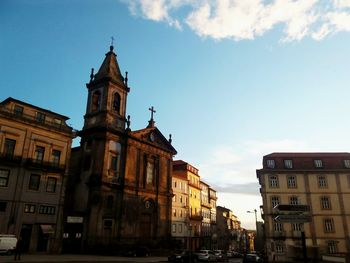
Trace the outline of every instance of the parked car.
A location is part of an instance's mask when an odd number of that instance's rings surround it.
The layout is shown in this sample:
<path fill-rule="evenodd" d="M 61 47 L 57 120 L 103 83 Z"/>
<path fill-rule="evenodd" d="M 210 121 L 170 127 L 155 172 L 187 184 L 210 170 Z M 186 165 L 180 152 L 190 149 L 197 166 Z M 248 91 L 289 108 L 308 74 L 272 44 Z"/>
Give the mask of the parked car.
<path fill-rule="evenodd" d="M 213 251 L 209 250 L 199 250 L 199 251 L 195 253 L 198 257 L 198 260 L 203 261 L 205 261 L 210 262 L 217 261 L 217 259 Z"/>
<path fill-rule="evenodd" d="M 16 246 L 17 240 L 16 236 L 14 235 L 0 235 L 0 253 L 12 254 L 14 251 Z"/>
<path fill-rule="evenodd" d="M 198 261 L 198 255 L 190 251 L 186 250 L 185 251 L 181 251 L 177 253 L 175 253 L 168 257 L 168 262 L 176 262 L 187 263 L 194 262 L 194 263 Z"/>
<path fill-rule="evenodd" d="M 255 263 L 260 262 L 258 263 L 262 262 L 262 258 L 261 258 L 256 254 L 246 254 L 243 259 L 243 263 Z"/>
<path fill-rule="evenodd" d="M 219 261 L 224 262 L 228 261 L 228 258 L 226 252 L 222 250 L 215 250 L 213 251 L 216 257 L 216 260 Z"/>
<path fill-rule="evenodd" d="M 150 256 L 150 250 L 145 246 L 133 246 L 126 250 L 123 254 L 124 256 L 135 257 L 145 257 Z"/>

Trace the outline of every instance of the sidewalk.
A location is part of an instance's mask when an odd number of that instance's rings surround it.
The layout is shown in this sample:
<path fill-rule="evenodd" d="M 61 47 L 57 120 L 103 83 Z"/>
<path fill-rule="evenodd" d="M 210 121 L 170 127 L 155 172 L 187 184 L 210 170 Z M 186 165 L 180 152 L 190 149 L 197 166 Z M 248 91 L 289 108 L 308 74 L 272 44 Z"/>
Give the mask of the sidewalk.
<path fill-rule="evenodd" d="M 1 255 L 0 260 L 1 263 L 18 262 L 29 262 L 33 263 L 38 262 L 42 263 L 45 262 L 51 263 L 70 262 L 82 262 L 86 263 L 95 262 L 103 263 L 114 262 L 126 262 L 124 263 L 133 262 L 142 262 L 151 263 L 166 262 L 168 257 L 127 257 L 109 256 L 87 255 L 73 255 L 69 254 L 49 255 L 42 255 L 22 254 L 20 261 L 15 261 L 13 255 L 9 256 Z"/>

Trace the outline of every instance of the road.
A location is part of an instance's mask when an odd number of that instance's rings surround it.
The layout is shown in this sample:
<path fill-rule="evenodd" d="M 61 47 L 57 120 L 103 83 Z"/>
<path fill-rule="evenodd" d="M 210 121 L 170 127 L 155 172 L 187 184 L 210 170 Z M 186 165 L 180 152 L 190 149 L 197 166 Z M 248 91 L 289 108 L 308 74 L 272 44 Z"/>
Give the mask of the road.
<path fill-rule="evenodd" d="M 67 254 L 53 255 L 40 255 L 36 254 L 32 255 L 28 254 L 21 255 L 21 262 L 36 263 L 60 263 L 64 262 L 69 263 L 90 263 L 94 262 L 103 263 L 117 262 L 126 263 L 163 263 L 167 262 L 167 257 L 126 257 L 108 256 L 86 255 L 71 255 Z M 19 262 L 15 261 L 13 256 L 1 255 L 0 260 L 1 263 L 6 263 Z M 228 263 L 242 263 L 242 259 L 238 258 L 231 258 Z"/>

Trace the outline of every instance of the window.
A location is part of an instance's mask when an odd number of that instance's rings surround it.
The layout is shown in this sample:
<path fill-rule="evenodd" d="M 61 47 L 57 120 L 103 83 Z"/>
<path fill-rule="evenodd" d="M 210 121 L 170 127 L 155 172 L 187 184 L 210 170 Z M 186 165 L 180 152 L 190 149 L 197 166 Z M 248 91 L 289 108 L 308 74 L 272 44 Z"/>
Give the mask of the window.
<path fill-rule="evenodd" d="M 278 180 L 277 176 L 273 175 L 272 175 L 270 176 L 269 177 L 269 184 L 271 188 L 277 188 L 278 186 Z"/>
<path fill-rule="evenodd" d="M 62 122 L 62 120 L 60 119 L 54 118 L 53 123 L 54 126 L 59 127 L 61 126 Z"/>
<path fill-rule="evenodd" d="M 114 93 L 113 106 L 113 110 L 119 113 L 120 113 L 121 97 L 119 94 L 120 93 L 115 92 L 117 93 Z"/>
<path fill-rule="evenodd" d="M 330 233 L 334 232 L 334 226 L 333 219 L 329 218 L 325 218 L 327 219 L 324 219 L 324 232 L 326 233 Z"/>
<path fill-rule="evenodd" d="M 343 160 L 344 164 L 345 169 L 346 168 L 350 168 L 350 160 L 346 159 L 348 160 Z"/>
<path fill-rule="evenodd" d="M 332 208 L 331 207 L 331 206 L 329 197 L 325 196 L 322 196 L 321 199 L 321 209 L 327 210 Z"/>
<path fill-rule="evenodd" d="M 16 141 L 16 140 L 11 139 L 7 138 L 5 139 L 4 150 L 4 155 L 8 157 L 13 157 L 15 149 Z"/>
<path fill-rule="evenodd" d="M 182 233 L 182 226 L 183 225 L 179 224 L 179 233 Z"/>
<path fill-rule="evenodd" d="M 275 168 L 275 160 L 271 159 L 268 159 L 267 162 L 267 167 L 272 169 Z"/>
<path fill-rule="evenodd" d="M 177 186 L 177 182 L 178 181 L 174 180 L 174 188 L 178 187 Z"/>
<path fill-rule="evenodd" d="M 24 207 L 24 213 L 35 213 L 36 206 L 32 204 L 25 204 Z"/>
<path fill-rule="evenodd" d="M 18 116 L 22 116 L 23 114 L 23 110 L 24 108 L 22 106 L 16 105 L 14 107 L 14 114 Z"/>
<path fill-rule="evenodd" d="M 282 232 L 283 231 L 283 227 L 282 223 L 274 223 L 274 231 L 277 232 Z"/>
<path fill-rule="evenodd" d="M 302 223 L 292 223 L 291 226 L 293 231 L 303 231 L 304 229 L 304 224 Z"/>
<path fill-rule="evenodd" d="M 299 198 L 296 196 L 291 196 L 290 199 L 290 204 L 292 205 L 296 205 L 301 204 L 299 202 Z"/>
<path fill-rule="evenodd" d="M 101 104 L 101 92 L 98 90 L 96 91 L 92 94 L 92 111 L 96 111 L 100 110 Z"/>
<path fill-rule="evenodd" d="M 279 204 L 280 204 L 280 198 L 277 196 L 272 196 L 271 199 L 272 206 L 273 208 Z"/>
<path fill-rule="evenodd" d="M 29 182 L 29 186 L 27 187 L 31 190 L 35 190 L 36 192 L 39 188 L 40 182 L 40 175 L 36 174 L 31 174 Z"/>
<path fill-rule="evenodd" d="M 118 171 L 118 156 L 111 156 L 110 169 L 114 171 L 114 172 Z"/>
<path fill-rule="evenodd" d="M 173 209 L 173 216 L 176 217 L 176 209 Z"/>
<path fill-rule="evenodd" d="M 314 160 L 314 164 L 315 168 L 322 168 L 323 166 L 322 160 Z"/>
<path fill-rule="evenodd" d="M 293 167 L 293 165 L 292 160 L 286 159 L 288 160 L 284 160 L 284 164 L 285 168 L 290 169 L 294 168 Z"/>
<path fill-rule="evenodd" d="M 54 215 L 55 213 L 56 206 L 55 208 L 55 206 L 51 206 L 41 205 L 39 207 L 39 214 L 43 214 Z"/>
<path fill-rule="evenodd" d="M 6 212 L 6 210 L 7 202 L 0 201 L 0 212 Z"/>
<path fill-rule="evenodd" d="M 113 225 L 113 219 L 104 219 L 104 229 L 111 229 Z"/>
<path fill-rule="evenodd" d="M 283 244 L 279 243 L 276 243 L 275 250 L 276 248 L 276 253 L 279 254 L 283 254 L 284 253 L 284 249 Z"/>
<path fill-rule="evenodd" d="M 41 122 L 39 123 L 44 123 L 45 122 L 45 118 L 46 118 L 45 114 L 41 113 L 42 112 L 37 112 L 36 117 L 36 121 Z"/>
<path fill-rule="evenodd" d="M 172 224 L 172 232 L 175 233 L 176 233 L 176 224 Z"/>
<path fill-rule="evenodd" d="M 45 148 L 40 146 L 36 146 L 34 158 L 34 161 L 37 163 L 41 163 L 43 161 L 44 157 Z"/>
<path fill-rule="evenodd" d="M 319 188 L 327 188 L 327 183 L 326 176 L 324 175 L 319 175 L 318 178 L 318 184 Z"/>
<path fill-rule="evenodd" d="M 59 166 L 60 162 L 61 151 L 57 150 L 53 150 L 52 153 L 52 164 L 55 166 Z"/>
<path fill-rule="evenodd" d="M 6 187 L 8 186 L 9 178 L 10 171 L 8 170 L 4 170 L 0 169 L 0 187 Z"/>
<path fill-rule="evenodd" d="M 149 159 L 147 160 L 146 175 L 146 184 L 153 184 L 154 176 L 154 161 L 153 159 Z"/>
<path fill-rule="evenodd" d="M 287 177 L 287 187 L 290 188 L 296 188 L 297 186 L 296 176 L 292 175 L 291 175 Z"/>
<path fill-rule="evenodd" d="M 56 191 L 57 179 L 58 178 L 52 177 L 48 177 L 47 181 L 46 190 L 47 192 L 51 192 L 52 193 Z"/>
<path fill-rule="evenodd" d="M 339 242 L 335 241 L 330 241 L 328 242 L 327 243 L 328 253 L 331 254 L 337 253 L 338 252 L 337 243 Z"/>

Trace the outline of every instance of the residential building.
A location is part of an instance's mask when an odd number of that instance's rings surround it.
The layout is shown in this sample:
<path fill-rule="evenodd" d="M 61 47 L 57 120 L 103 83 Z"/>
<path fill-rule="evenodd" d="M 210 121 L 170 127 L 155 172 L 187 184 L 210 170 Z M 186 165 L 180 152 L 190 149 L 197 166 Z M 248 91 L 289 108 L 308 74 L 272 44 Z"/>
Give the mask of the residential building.
<path fill-rule="evenodd" d="M 62 241 L 63 209 L 65 188 L 68 175 L 68 162 L 70 155 L 73 131 L 66 123 L 68 117 L 59 114 L 12 98 L 8 98 L 0 103 L 0 234 L 13 234 L 23 239 L 23 251 L 28 252 L 48 252 L 55 253 L 60 252 Z"/>
<path fill-rule="evenodd" d="M 211 247 L 211 227 L 210 229 L 211 223 L 211 206 L 209 198 L 209 185 L 203 181 L 200 181 L 201 195 L 201 209 L 202 215 L 201 236 L 201 247 L 210 249 Z"/>
<path fill-rule="evenodd" d="M 210 248 L 213 249 L 218 249 L 218 245 L 217 224 L 217 204 L 216 206 L 217 200 L 217 194 L 216 190 L 210 187 L 209 188 L 209 196 L 208 196 L 211 209 L 210 210 L 210 224 L 211 240 L 211 244 Z"/>
<path fill-rule="evenodd" d="M 263 157 L 263 168 L 257 170 L 257 175 L 261 188 L 260 190 L 263 202 L 263 215 L 265 231 L 267 254 L 270 260 L 286 261 L 302 256 L 302 246 L 301 233 L 304 232 L 306 239 L 307 256 L 317 261 L 326 255 L 349 255 L 350 221 L 350 153 L 339 153 L 273 153 Z M 310 216 L 310 220 L 298 220 L 298 216 L 293 214 L 294 220 L 278 220 L 277 216 L 280 212 L 273 208 L 280 204 L 295 205 L 306 205 L 310 211 L 303 212 L 306 219 Z"/>
<path fill-rule="evenodd" d="M 188 220 L 188 229 L 190 237 L 189 238 L 190 242 L 189 249 L 194 250 L 198 249 L 200 246 L 200 240 L 202 220 L 203 218 L 201 212 L 201 200 L 200 177 L 197 168 L 181 160 L 177 160 L 173 162 L 173 176 L 178 177 L 180 173 L 183 176 L 187 177 L 188 183 Z"/>
<path fill-rule="evenodd" d="M 216 209 L 217 234 L 219 238 L 218 241 L 218 248 L 225 250 L 236 250 L 234 251 L 240 250 L 241 230 L 241 224 L 236 215 L 229 209 L 221 206 L 217 206 Z"/>
<path fill-rule="evenodd" d="M 188 202 L 189 202 L 188 197 L 189 199 L 188 190 L 188 179 L 186 173 L 182 173 L 177 170 L 175 170 L 172 175 L 172 188 L 173 192 L 172 207 L 172 214 L 171 221 L 172 229 L 171 233 L 173 238 L 175 241 L 175 246 L 179 248 L 189 248 L 189 241 L 190 235 L 188 225 L 189 221 L 188 214 L 189 207 Z M 176 163 L 177 161 L 173 162 Z"/>
<path fill-rule="evenodd" d="M 65 252 L 78 252 L 82 250 L 92 252 L 113 251 L 117 249 L 124 250 L 123 246 L 146 245 L 151 248 L 166 245 L 171 238 L 172 175 L 172 160 L 176 152 L 171 143 L 171 138 L 166 139 L 155 125 L 154 117 L 155 109 L 150 107 L 151 115 L 147 127 L 139 130 L 131 131 L 131 116 L 126 116 L 127 102 L 127 96 L 129 92 L 127 72 L 123 77 L 121 71 L 112 45 L 96 75 L 92 70 L 87 88 L 87 103 L 84 126 L 78 134 L 81 138 L 80 146 L 73 149 L 71 163 L 71 178 L 67 192 L 65 236 L 64 248 Z"/>

